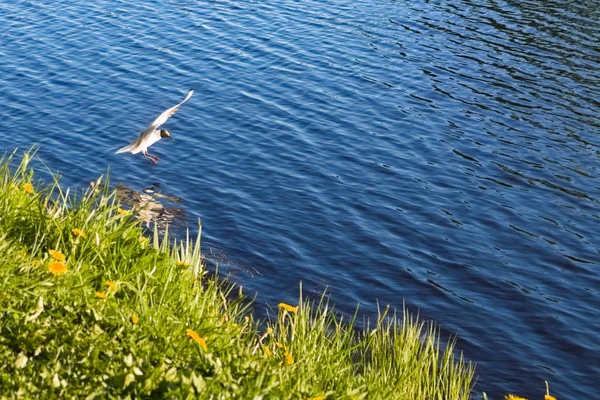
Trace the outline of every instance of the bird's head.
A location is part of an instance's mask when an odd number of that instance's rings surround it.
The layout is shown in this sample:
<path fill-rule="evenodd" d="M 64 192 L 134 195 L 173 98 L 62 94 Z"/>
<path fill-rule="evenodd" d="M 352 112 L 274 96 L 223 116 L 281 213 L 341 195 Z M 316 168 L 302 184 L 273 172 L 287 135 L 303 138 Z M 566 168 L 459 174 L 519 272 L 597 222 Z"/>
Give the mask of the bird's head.
<path fill-rule="evenodd" d="M 160 137 L 163 138 L 172 138 L 171 134 L 165 129 L 161 129 L 160 132 Z"/>

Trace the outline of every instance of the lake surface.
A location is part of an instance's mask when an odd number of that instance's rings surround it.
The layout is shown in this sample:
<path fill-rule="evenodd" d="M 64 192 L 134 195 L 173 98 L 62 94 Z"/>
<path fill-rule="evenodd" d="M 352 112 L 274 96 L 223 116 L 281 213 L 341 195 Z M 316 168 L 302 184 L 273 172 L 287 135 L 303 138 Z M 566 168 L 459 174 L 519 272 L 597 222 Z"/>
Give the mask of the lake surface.
<path fill-rule="evenodd" d="M 204 250 L 223 255 L 220 268 L 257 296 L 257 311 L 297 299 L 300 280 L 307 295 L 316 296 L 325 289 L 341 313 L 352 313 L 359 302 L 365 317 L 374 317 L 378 303 L 402 309 L 403 300 L 410 309 L 441 324 L 444 335 L 458 334 L 458 348 L 477 365 L 477 389 L 499 400 L 506 392 L 541 399 L 547 379 L 559 399 L 600 399 L 600 117 L 600 3 L 593 1 L 310 1 L 92 1 L 0 1 L 0 151 L 39 145 L 39 158 L 71 188 L 82 188 L 110 168 L 111 181 L 139 190 L 158 182 L 163 192 L 181 198 L 186 223 L 193 228 L 198 217 L 203 221 Z M 155 166 L 139 155 L 114 155 L 115 150 L 131 141 L 157 114 L 180 101 L 190 87 L 197 92 L 165 126 L 176 138 L 151 147 L 162 160 Z"/>

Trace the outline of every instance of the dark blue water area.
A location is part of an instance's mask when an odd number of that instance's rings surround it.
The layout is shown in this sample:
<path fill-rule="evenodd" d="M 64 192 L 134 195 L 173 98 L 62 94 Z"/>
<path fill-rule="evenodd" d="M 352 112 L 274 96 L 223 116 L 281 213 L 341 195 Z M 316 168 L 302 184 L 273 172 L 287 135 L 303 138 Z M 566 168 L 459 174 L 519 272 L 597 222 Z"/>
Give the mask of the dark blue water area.
<path fill-rule="evenodd" d="M 257 296 L 255 307 L 260 313 L 282 301 L 296 303 L 301 281 L 306 295 L 316 297 L 326 289 L 338 312 L 351 315 L 359 303 L 361 316 L 374 318 L 378 305 L 409 309 L 441 325 L 443 336 L 458 335 L 457 349 L 477 365 L 477 392 L 485 391 L 494 400 L 509 392 L 540 399 L 549 380 L 552 393 L 562 399 L 600 399 L 600 180 L 600 4 L 593 1 L 334 1 L 93 1 L 0 1 L 0 151 L 39 146 L 37 157 L 71 189 L 83 188 L 109 169 L 112 181 L 138 190 L 158 182 L 163 192 L 181 197 L 186 222 L 194 231 L 197 218 L 202 218 L 204 251 L 224 255 L 219 269 Z M 114 155 L 164 109 L 180 101 L 190 87 L 197 93 L 165 124 L 176 140 L 159 142 L 150 149 L 162 159 L 156 166 L 139 155 Z"/>

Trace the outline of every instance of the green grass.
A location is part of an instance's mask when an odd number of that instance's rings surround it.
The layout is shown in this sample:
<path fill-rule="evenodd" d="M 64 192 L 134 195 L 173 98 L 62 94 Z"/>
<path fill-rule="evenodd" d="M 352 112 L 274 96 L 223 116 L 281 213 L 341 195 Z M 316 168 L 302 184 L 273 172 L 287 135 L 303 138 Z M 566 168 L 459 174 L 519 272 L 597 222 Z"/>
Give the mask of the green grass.
<path fill-rule="evenodd" d="M 38 187 L 27 164 L 33 155 L 27 153 L 19 165 L 12 154 L 0 160 L 0 358 L 0 398 L 151 398 L 334 399 L 469 399 L 473 382 L 473 366 L 454 356 L 453 342 L 445 343 L 442 351 L 438 332 L 405 312 L 398 316 L 383 311 L 377 321 L 363 330 L 355 328 L 354 318 L 346 320 L 335 313 L 325 299 L 315 303 L 299 297 L 298 308 L 278 308 L 278 315 L 267 321 L 255 321 L 240 289 L 206 271 L 202 264 L 200 237 L 178 241 L 157 234 L 146 244 L 141 226 L 133 216 L 120 212 L 116 197 L 105 185 L 79 193 L 63 192 L 58 183 Z M 55 275 L 49 271 L 53 259 L 48 250 L 56 250 L 65 255 L 66 274 Z M 79 229 L 85 237 L 73 232 Z"/>

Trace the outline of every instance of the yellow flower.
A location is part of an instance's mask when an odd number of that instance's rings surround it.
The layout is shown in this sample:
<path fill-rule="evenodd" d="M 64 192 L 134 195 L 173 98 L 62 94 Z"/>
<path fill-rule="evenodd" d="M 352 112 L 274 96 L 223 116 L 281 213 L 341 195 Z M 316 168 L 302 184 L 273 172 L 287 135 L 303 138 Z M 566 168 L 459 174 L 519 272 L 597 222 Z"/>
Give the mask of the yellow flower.
<path fill-rule="evenodd" d="M 75 228 L 71 231 L 73 232 L 75 236 L 80 236 L 78 237 L 86 238 L 87 236 L 84 231 L 81 230 L 77 228 Z"/>
<path fill-rule="evenodd" d="M 271 351 L 268 347 L 263 345 L 264 346 L 261 346 L 264 352 L 267 357 L 271 357 L 272 356 L 272 352 Z"/>
<path fill-rule="evenodd" d="M 104 282 L 110 289 L 115 290 L 116 288 L 116 283 L 112 281 L 108 281 L 108 280 Z"/>
<path fill-rule="evenodd" d="M 268 327 L 265 332 L 264 336 L 266 336 L 273 333 L 273 329 L 270 327 Z"/>
<path fill-rule="evenodd" d="M 95 295 L 96 298 L 102 299 L 106 299 L 106 297 L 107 297 L 105 293 L 100 292 L 96 292 Z"/>
<path fill-rule="evenodd" d="M 49 255 L 56 260 L 61 261 L 65 260 L 65 255 L 59 251 L 50 249 L 51 250 L 48 250 Z"/>
<path fill-rule="evenodd" d="M 31 183 L 26 183 L 23 187 L 24 191 L 29 194 L 33 194 L 34 193 L 34 189 Z"/>
<path fill-rule="evenodd" d="M 294 364 L 294 359 L 291 353 L 289 353 L 286 349 L 285 354 L 285 360 L 288 365 L 290 365 Z"/>
<path fill-rule="evenodd" d="M 123 208 L 118 208 L 118 213 L 122 215 L 127 215 L 131 213 L 127 210 L 121 209 Z"/>
<path fill-rule="evenodd" d="M 296 313 L 298 311 L 299 307 L 300 306 L 295 306 L 295 307 L 285 303 L 279 303 L 278 306 L 280 308 L 287 311 L 292 313 Z"/>
<path fill-rule="evenodd" d="M 510 394 L 509 393 L 506 397 L 505 395 L 505 400 L 528 400 L 525 398 L 521 397 Z"/>
<path fill-rule="evenodd" d="M 195 331 L 191 329 L 187 329 L 186 331 L 188 336 L 189 336 L 200 345 L 205 352 L 209 351 L 208 350 L 207 345 L 204 339 L 199 336 Z"/>
<path fill-rule="evenodd" d="M 184 266 L 182 267 L 186 268 L 190 266 L 190 264 L 183 260 L 181 260 L 176 262 L 176 265 L 180 266 Z"/>
<path fill-rule="evenodd" d="M 137 315 L 137 314 L 134 313 L 131 317 L 131 321 L 135 326 L 138 323 L 139 319 Z"/>
<path fill-rule="evenodd" d="M 545 394 L 544 400 L 558 400 L 555 397 L 550 395 L 549 392 L 549 385 L 547 381 L 545 381 L 546 387 L 546 396 Z"/>
<path fill-rule="evenodd" d="M 140 239 L 140 243 L 143 245 L 147 245 L 149 242 L 149 238 L 147 237 L 141 236 Z"/>
<path fill-rule="evenodd" d="M 66 273 L 67 271 L 67 266 L 63 263 L 59 261 L 54 261 L 49 263 L 49 271 L 54 275 L 61 275 Z"/>
<path fill-rule="evenodd" d="M 326 397 L 324 396 L 317 396 L 315 397 L 311 397 L 306 400 L 325 400 Z"/>

